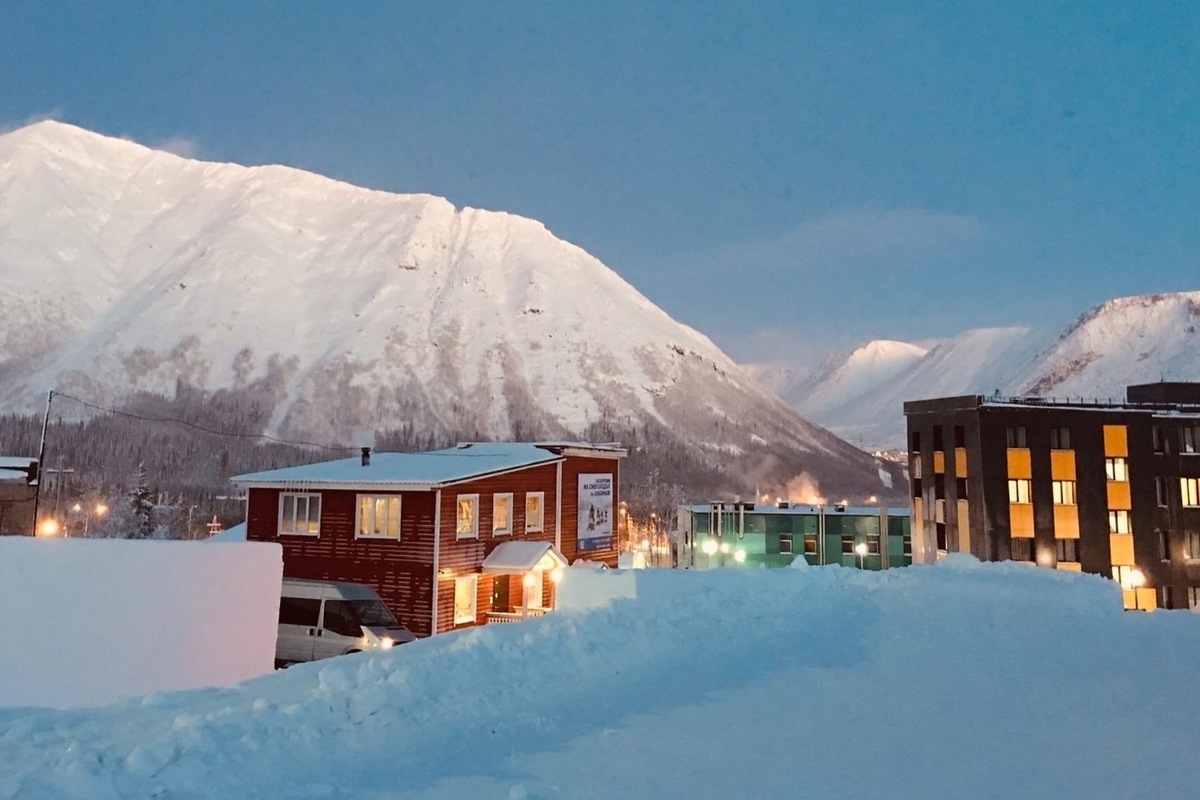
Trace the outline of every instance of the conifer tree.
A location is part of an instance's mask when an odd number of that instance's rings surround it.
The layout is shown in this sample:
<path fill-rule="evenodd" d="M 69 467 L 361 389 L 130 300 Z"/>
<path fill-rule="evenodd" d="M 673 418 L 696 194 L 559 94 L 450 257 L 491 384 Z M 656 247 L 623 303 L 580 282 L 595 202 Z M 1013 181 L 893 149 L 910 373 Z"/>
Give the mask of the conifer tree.
<path fill-rule="evenodd" d="M 133 528 L 128 534 L 130 538 L 146 539 L 151 537 L 155 531 L 154 518 L 154 508 L 149 487 L 147 474 L 144 462 L 139 462 L 133 476 L 133 487 L 129 493 L 129 503 L 133 518 Z"/>

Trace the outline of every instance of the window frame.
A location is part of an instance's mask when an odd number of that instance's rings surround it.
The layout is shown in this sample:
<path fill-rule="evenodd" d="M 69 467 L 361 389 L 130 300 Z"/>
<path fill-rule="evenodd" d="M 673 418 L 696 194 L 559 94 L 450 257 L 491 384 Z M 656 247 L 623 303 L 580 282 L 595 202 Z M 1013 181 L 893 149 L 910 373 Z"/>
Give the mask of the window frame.
<path fill-rule="evenodd" d="M 1050 429 L 1050 449 L 1055 450 L 1071 450 L 1071 431 L 1069 426 L 1057 426 Z"/>
<path fill-rule="evenodd" d="M 779 536 L 779 553 L 781 554 L 794 555 L 794 547 L 793 534 L 787 533 L 781 533 Z"/>
<path fill-rule="evenodd" d="M 1032 488 L 1030 479 L 1022 478 L 1009 478 L 1007 482 L 1008 486 L 1009 505 L 1028 505 L 1032 503 Z"/>
<path fill-rule="evenodd" d="M 456 540 L 479 539 L 479 493 L 455 495 L 455 509 L 456 515 L 455 532 Z M 472 510 L 471 517 L 472 526 L 470 531 L 461 531 L 460 518 L 460 504 L 465 501 L 470 501 Z"/>
<path fill-rule="evenodd" d="M 492 498 L 492 527 L 491 534 L 494 536 L 510 536 L 513 534 L 514 522 L 514 495 L 511 491 L 506 493 L 493 493 Z M 503 501 L 507 503 L 507 525 L 502 528 L 497 527 L 497 512 L 498 504 Z"/>
<path fill-rule="evenodd" d="M 1032 537 L 1010 537 L 1010 556 L 1011 560 L 1023 563 L 1036 563 L 1036 551 L 1035 542 Z M 1027 554 L 1023 552 L 1018 553 L 1018 542 L 1022 551 L 1028 550 L 1028 558 L 1019 557 Z"/>
<path fill-rule="evenodd" d="M 1129 470 L 1127 457 L 1119 456 L 1114 457 L 1105 457 L 1105 463 L 1106 477 L 1109 482 L 1129 482 Z"/>
<path fill-rule="evenodd" d="M 1028 449 L 1027 431 L 1026 426 L 1020 425 L 1014 425 L 1010 426 L 1006 426 L 1006 444 L 1009 449 Z"/>
<path fill-rule="evenodd" d="M 355 530 L 355 539 L 365 539 L 385 541 L 401 541 L 403 537 L 401 523 L 402 519 L 403 505 L 400 494 L 356 494 Z M 389 507 L 389 513 L 385 515 L 385 529 L 383 533 L 362 533 L 362 515 L 364 502 L 370 502 L 372 507 L 372 524 L 376 521 L 375 509 L 379 501 L 386 501 Z M 395 536 L 388 533 L 386 521 L 390 520 L 390 506 L 393 499 L 396 503 Z"/>
<path fill-rule="evenodd" d="M 1181 493 L 1180 502 L 1181 507 L 1186 508 L 1191 508 L 1200 507 L 1200 478 L 1181 476 L 1179 480 Z"/>
<path fill-rule="evenodd" d="M 452 608 L 452 617 L 454 626 L 470 624 L 476 624 L 478 617 L 478 590 L 479 576 L 476 572 L 468 574 L 456 576 L 454 587 L 454 600 Z M 460 615 L 458 602 L 460 587 L 468 582 L 470 583 L 471 612 L 470 616 Z"/>
<path fill-rule="evenodd" d="M 1059 563 L 1079 563 L 1079 540 L 1074 538 L 1055 538 L 1056 561 Z"/>
<path fill-rule="evenodd" d="M 276 532 L 277 536 L 299 536 L 313 538 L 320 538 L 320 522 L 324 504 L 321 492 L 303 492 L 281 491 L 278 500 Z M 303 498 L 306 502 L 306 521 L 311 529 L 313 522 L 311 518 L 312 499 L 316 497 L 318 509 L 316 516 L 316 530 L 296 530 L 297 512 L 298 505 L 297 500 Z M 284 530 L 284 512 L 285 502 L 289 498 L 292 502 L 292 514 L 291 519 L 292 529 Z"/>
<path fill-rule="evenodd" d="M 1187 561 L 1200 561 L 1200 531 L 1184 531 L 1184 559 Z"/>
<path fill-rule="evenodd" d="M 527 492 L 525 496 L 525 518 L 524 527 L 525 533 L 532 533 L 543 532 L 545 529 L 545 491 Z M 530 521 L 531 517 L 529 510 L 529 503 L 532 498 L 537 498 L 538 502 L 537 523 L 536 527 L 532 525 Z"/>
<path fill-rule="evenodd" d="M 1110 509 L 1108 513 L 1110 535 L 1122 535 L 1131 534 L 1131 518 L 1128 510 L 1120 509 Z M 1124 530 L 1122 530 L 1121 520 L 1124 520 Z"/>
<path fill-rule="evenodd" d="M 1076 481 L 1072 480 L 1052 480 L 1052 492 L 1053 504 L 1057 506 L 1076 506 L 1077 502 L 1076 489 L 1077 491 Z"/>

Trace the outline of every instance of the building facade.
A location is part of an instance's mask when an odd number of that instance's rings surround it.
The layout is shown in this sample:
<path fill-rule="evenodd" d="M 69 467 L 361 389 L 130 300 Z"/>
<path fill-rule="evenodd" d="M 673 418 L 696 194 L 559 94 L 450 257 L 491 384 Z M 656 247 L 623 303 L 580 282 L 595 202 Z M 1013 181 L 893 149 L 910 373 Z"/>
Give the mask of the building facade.
<path fill-rule="evenodd" d="M 1072 402 L 1030 397 L 1014 398 L 962 396 L 910 402 L 903 405 L 907 420 L 914 561 L 928 563 L 948 552 L 964 552 L 986 561 L 1009 560 L 1107 576 L 1121 584 L 1127 609 L 1184 608 L 1200 605 L 1200 383 L 1162 383 L 1128 387 L 1126 402 Z"/>
<path fill-rule="evenodd" d="M 874 570 L 907 565 L 912 562 L 909 509 L 795 505 L 783 502 L 774 506 L 739 502 L 714 502 L 681 506 L 678 511 L 677 562 L 681 568 L 705 569 L 729 566 L 764 567 L 785 567 L 802 557 L 811 565 L 835 564 Z"/>
<path fill-rule="evenodd" d="M 554 583 L 563 566 L 580 559 L 616 566 L 617 548 L 614 525 L 620 460 L 626 452 L 617 446 L 580 443 L 477 443 L 424 453 L 365 453 L 360 457 L 237 476 L 232 482 L 247 491 L 246 536 L 250 541 L 276 541 L 282 545 L 285 577 L 364 583 L 372 586 L 404 624 L 419 636 L 542 613 L 555 605 Z"/>

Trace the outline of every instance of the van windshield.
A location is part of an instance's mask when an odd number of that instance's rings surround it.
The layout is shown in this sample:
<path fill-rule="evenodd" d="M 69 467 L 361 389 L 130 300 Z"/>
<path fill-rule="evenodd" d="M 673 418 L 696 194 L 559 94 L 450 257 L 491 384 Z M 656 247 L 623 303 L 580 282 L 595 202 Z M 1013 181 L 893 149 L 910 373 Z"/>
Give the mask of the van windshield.
<path fill-rule="evenodd" d="M 399 622 L 383 602 L 377 599 L 364 599 L 362 600 L 351 600 L 347 602 L 360 625 L 371 627 L 399 627 Z"/>

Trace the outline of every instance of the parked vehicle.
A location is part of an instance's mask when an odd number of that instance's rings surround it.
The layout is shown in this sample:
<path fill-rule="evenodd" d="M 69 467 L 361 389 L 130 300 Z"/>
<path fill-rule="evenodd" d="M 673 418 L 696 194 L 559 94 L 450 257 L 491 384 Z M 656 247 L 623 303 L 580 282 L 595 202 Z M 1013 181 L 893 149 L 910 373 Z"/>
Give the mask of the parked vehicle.
<path fill-rule="evenodd" d="M 360 651 L 383 650 L 415 640 L 414 635 L 400 623 L 372 588 L 363 584 L 284 578 L 282 586 L 275 662 L 277 669 L 294 663 L 311 661 Z"/>

